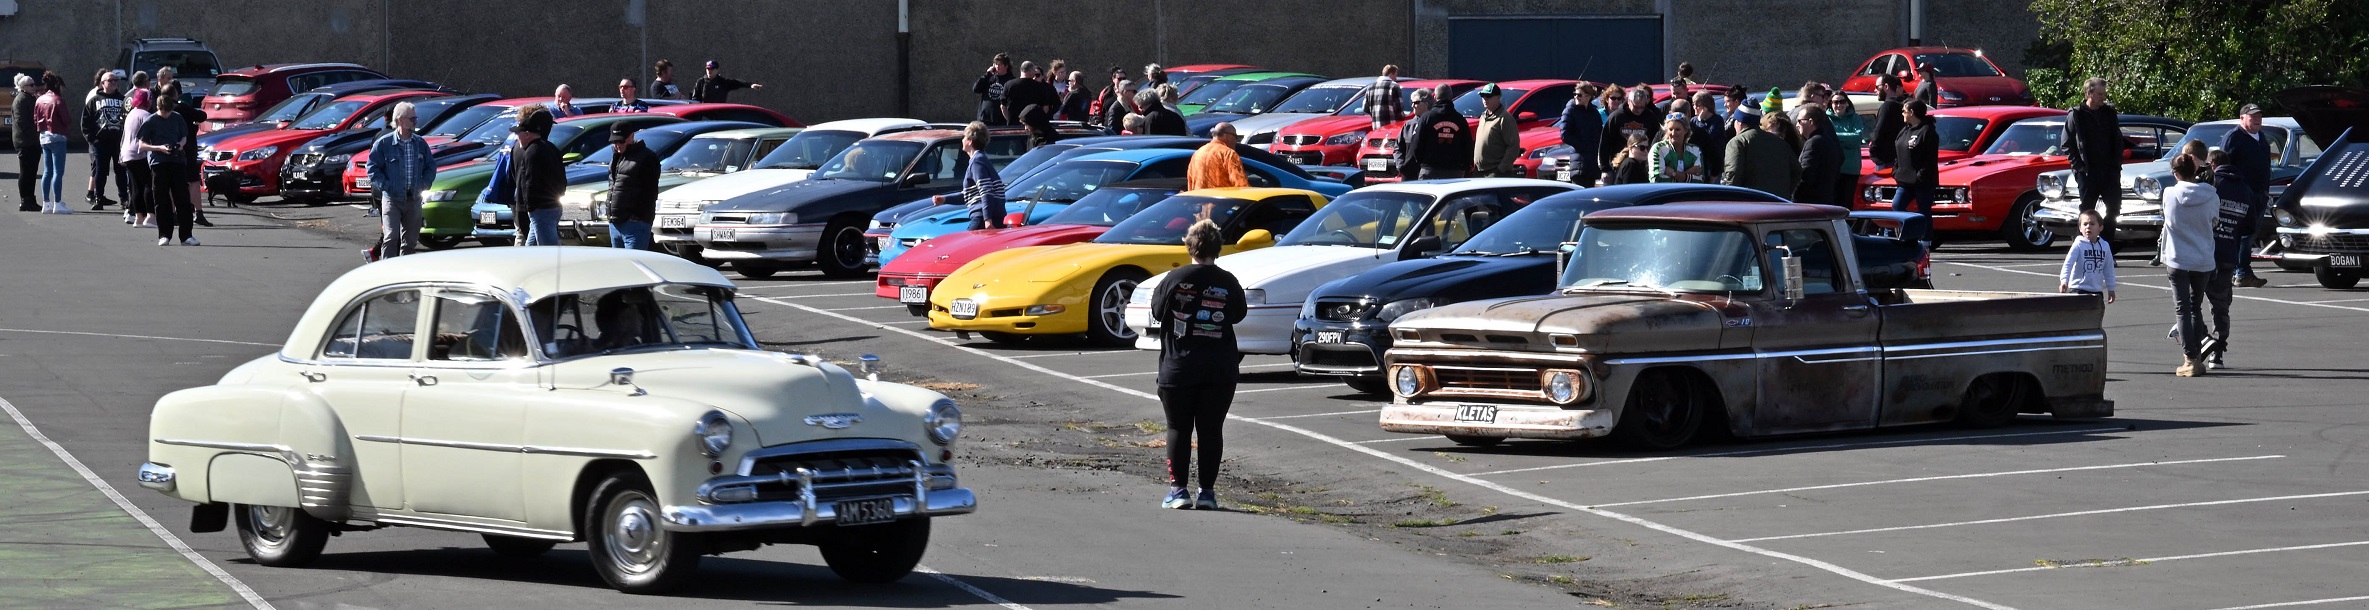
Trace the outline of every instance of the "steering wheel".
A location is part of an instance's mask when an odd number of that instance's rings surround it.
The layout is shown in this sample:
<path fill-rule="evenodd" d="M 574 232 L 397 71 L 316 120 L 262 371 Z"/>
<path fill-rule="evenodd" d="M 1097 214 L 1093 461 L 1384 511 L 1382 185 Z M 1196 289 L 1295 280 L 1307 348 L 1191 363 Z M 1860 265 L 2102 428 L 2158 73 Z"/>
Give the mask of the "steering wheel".
<path fill-rule="evenodd" d="M 577 337 L 585 336 L 578 326 L 566 324 L 558 324 L 553 326 L 555 331 L 564 330 Z"/>
<path fill-rule="evenodd" d="M 1338 228 L 1330 231 L 1328 234 L 1337 234 L 1345 238 L 1345 243 L 1358 243 L 1361 241 L 1357 236 L 1350 232 L 1345 228 Z"/>
<path fill-rule="evenodd" d="M 1721 281 L 1724 286 L 1735 286 L 1729 290 L 1741 290 L 1744 283 L 1739 276 L 1727 274 L 1722 274 L 1714 278 Z M 1734 280 L 1731 282 L 1726 280 Z"/>

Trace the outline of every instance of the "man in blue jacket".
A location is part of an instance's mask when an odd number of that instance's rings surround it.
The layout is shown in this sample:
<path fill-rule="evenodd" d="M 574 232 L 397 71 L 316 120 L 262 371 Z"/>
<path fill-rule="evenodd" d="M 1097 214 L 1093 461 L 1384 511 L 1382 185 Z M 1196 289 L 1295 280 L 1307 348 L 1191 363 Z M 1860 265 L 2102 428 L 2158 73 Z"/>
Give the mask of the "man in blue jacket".
<path fill-rule="evenodd" d="M 1560 130 L 1560 141 L 1572 149 L 1572 181 L 1584 187 L 1595 185 L 1603 172 L 1597 154 L 1605 119 L 1592 103 L 1600 92 L 1592 85 L 1582 85 L 1579 93 L 1568 102 L 1557 125 Z"/>
<path fill-rule="evenodd" d="M 417 250 L 422 222 L 422 194 L 434 181 L 436 169 L 428 144 L 416 133 L 417 121 L 415 105 L 409 101 L 398 103 L 391 112 L 389 122 L 394 129 L 374 140 L 370 149 L 368 172 L 375 195 L 382 201 L 382 235 L 374 254 L 373 260 L 414 254 Z"/>
<path fill-rule="evenodd" d="M 2256 226 L 2267 205 L 2270 175 L 2270 150 L 2261 131 L 2262 108 L 2255 104 L 2249 103 L 2242 106 L 2238 112 L 2239 128 L 2228 132 L 2218 147 L 2227 152 L 2230 163 L 2252 192 L 2244 226 L 2239 227 L 2239 236 L 2246 251 L 2250 253 L 2253 249 L 2252 239 Z M 2252 272 L 2250 255 L 2239 263 L 2235 273 L 2236 285 L 2249 288 L 2266 286 L 2268 282 Z"/>

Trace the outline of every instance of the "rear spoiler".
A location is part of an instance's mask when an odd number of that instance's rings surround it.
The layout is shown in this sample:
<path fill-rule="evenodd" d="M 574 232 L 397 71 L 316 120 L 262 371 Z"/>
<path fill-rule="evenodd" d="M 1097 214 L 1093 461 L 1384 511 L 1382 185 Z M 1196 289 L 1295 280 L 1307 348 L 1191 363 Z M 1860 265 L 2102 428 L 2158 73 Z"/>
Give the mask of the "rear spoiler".
<path fill-rule="evenodd" d="M 1906 242 L 1924 242 L 1929 240 L 1932 233 L 1930 216 L 1910 212 L 1866 210 L 1850 212 L 1847 220 L 1854 234 L 1861 235 L 1884 237 Z"/>

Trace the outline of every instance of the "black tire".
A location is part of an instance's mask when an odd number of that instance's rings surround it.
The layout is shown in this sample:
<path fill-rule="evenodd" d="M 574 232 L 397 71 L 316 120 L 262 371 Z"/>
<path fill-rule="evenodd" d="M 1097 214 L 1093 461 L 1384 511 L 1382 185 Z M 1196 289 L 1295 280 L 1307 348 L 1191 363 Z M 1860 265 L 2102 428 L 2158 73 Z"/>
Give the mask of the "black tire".
<path fill-rule="evenodd" d="M 769 278 L 783 269 L 779 266 L 768 262 L 745 261 L 732 263 L 732 270 L 748 278 L 757 279 Z"/>
<path fill-rule="evenodd" d="M 480 534 L 489 549 L 499 556 L 520 558 L 541 556 L 555 547 L 556 541 L 489 534 Z"/>
<path fill-rule="evenodd" d="M 2042 199 L 2036 191 L 2021 196 L 2007 217 L 2002 220 L 1999 231 L 2002 239 L 2010 250 L 2021 251 L 2045 250 L 2055 242 L 2057 235 L 2042 225 L 2036 217 Z"/>
<path fill-rule="evenodd" d="M 508 247 L 515 243 L 514 238 L 510 237 L 478 237 L 477 240 L 481 246 L 492 247 Z"/>
<path fill-rule="evenodd" d="M 1460 435 L 1444 435 L 1448 440 L 1460 446 L 1477 447 L 1490 447 L 1498 445 L 1506 439 L 1499 437 L 1468 436 Z"/>
<path fill-rule="evenodd" d="M 2008 375 L 1992 374 L 1976 378 L 1963 396 L 1956 419 L 1958 425 L 1970 428 L 1997 428 L 2013 422 L 2022 407 L 2029 399 L 2029 386 L 2018 378 Z"/>
<path fill-rule="evenodd" d="M 977 334 L 996 343 L 1006 345 L 1018 345 L 1028 343 L 1033 336 L 993 331 L 982 331 Z"/>
<path fill-rule="evenodd" d="M 843 579 L 858 583 L 884 583 L 896 581 L 911 573 L 925 553 L 930 535 L 930 518 L 922 517 L 881 524 L 837 529 L 831 539 L 818 545 L 826 564 Z"/>
<path fill-rule="evenodd" d="M 1125 324 L 1124 313 L 1128 300 L 1139 284 L 1149 277 L 1142 271 L 1127 266 L 1109 272 L 1097 281 L 1087 303 L 1088 327 L 1086 338 L 1090 344 L 1105 347 L 1128 347 L 1133 345 L 1138 335 Z"/>
<path fill-rule="evenodd" d="M 1354 391 L 1364 394 L 1386 394 L 1390 392 L 1388 380 L 1379 375 L 1368 376 L 1361 375 L 1357 376 L 1344 377 L 1343 382 Z"/>
<path fill-rule="evenodd" d="M 660 505 L 647 479 L 639 471 L 627 470 L 611 475 L 595 488 L 587 503 L 584 531 L 594 569 L 613 589 L 630 594 L 652 594 L 670 591 L 686 583 L 696 569 L 704 549 L 698 536 L 671 532 L 660 527 Z"/>
<path fill-rule="evenodd" d="M 2330 289 L 2349 289 L 2355 287 L 2361 278 L 2359 273 L 2355 272 L 2336 271 L 2323 263 L 2314 266 L 2312 270 L 2315 278 L 2322 287 Z"/>
<path fill-rule="evenodd" d="M 918 303 L 908 303 L 904 305 L 909 315 L 917 317 L 926 317 L 930 310 L 929 305 Z"/>
<path fill-rule="evenodd" d="M 234 505 L 233 510 L 240 542 L 251 558 L 259 564 L 272 567 L 304 567 L 319 557 L 330 534 L 328 524 L 297 508 L 244 505 Z"/>
<path fill-rule="evenodd" d="M 1680 448 L 1694 440 L 1709 409 L 1708 400 L 1703 391 L 1676 373 L 1665 371 L 1648 371 L 1641 374 L 1631 386 L 1628 397 L 1612 435 L 1620 443 L 1636 449 L 1662 451 Z"/>
<path fill-rule="evenodd" d="M 816 263 L 825 276 L 835 278 L 845 278 L 860 277 L 869 273 L 869 266 L 864 262 L 867 253 L 862 226 L 846 219 L 835 219 L 827 225 L 822 236 L 818 241 Z"/>
<path fill-rule="evenodd" d="M 450 249 L 459 245 L 463 238 L 455 236 L 424 235 L 420 237 L 420 246 L 425 249 L 433 251 Z"/>

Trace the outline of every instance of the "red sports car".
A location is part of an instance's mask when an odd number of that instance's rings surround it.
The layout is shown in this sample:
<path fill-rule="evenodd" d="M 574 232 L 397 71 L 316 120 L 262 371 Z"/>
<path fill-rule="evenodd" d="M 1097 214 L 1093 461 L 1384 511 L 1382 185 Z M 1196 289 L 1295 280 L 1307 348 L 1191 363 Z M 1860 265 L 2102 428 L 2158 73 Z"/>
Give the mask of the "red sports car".
<path fill-rule="evenodd" d="M 255 114 L 299 93 L 328 85 L 361 80 L 384 79 L 385 75 L 358 64 L 344 63 L 287 63 L 255 66 L 217 75 L 215 89 L 200 102 L 208 120 L 200 128 L 201 133 L 254 120 Z"/>
<path fill-rule="evenodd" d="M 1071 244 L 1091 241 L 1125 218 L 1183 190 L 1183 179 L 1155 179 L 1117 183 L 1098 189 L 1040 224 L 1016 228 L 975 230 L 952 233 L 926 240 L 881 267 L 876 276 L 876 296 L 902 301 L 917 316 L 927 312 L 926 295 L 935 290 L 936 284 L 961 267 L 986 254 L 1012 248 Z M 913 287 L 912 298 L 905 297 L 905 287 Z"/>
<path fill-rule="evenodd" d="M 2015 250 L 2035 250 L 2051 246 L 2057 236 L 2033 217 L 2044 199 L 2035 186 L 2039 174 L 2070 168 L 2063 146 L 2064 118 L 2045 116 L 2020 120 L 2006 126 L 1982 154 L 1942 162 L 1938 176 L 1938 191 L 1933 212 L 1933 227 L 1935 231 L 1993 233 Z M 2149 162 L 2165 154 L 2167 148 L 2185 134 L 2191 123 L 2175 119 L 2137 115 L 2121 115 L 2118 119 L 2127 147 L 2123 162 Z M 1892 181 L 1886 177 L 1862 189 L 1863 208 L 1891 209 Z"/>
<path fill-rule="evenodd" d="M 1559 79 L 1509 81 L 1497 83 L 1505 99 L 1506 108 L 1515 113 L 1522 132 L 1551 125 L 1560 118 L 1562 109 L 1574 95 L 1580 81 Z M 1394 156 L 1401 122 L 1389 124 L 1379 133 L 1369 133 L 1364 144 L 1358 151 L 1358 165 L 1367 172 L 1367 183 L 1399 182 Z M 1475 91 L 1458 96 L 1453 102 L 1457 111 L 1465 117 L 1468 124 L 1476 128 L 1483 109 L 1482 97 Z"/>
<path fill-rule="evenodd" d="M 200 153 L 207 192 L 241 202 L 278 194 L 280 170 L 288 155 L 314 139 L 365 124 L 381 113 L 388 112 L 400 101 L 448 95 L 440 92 L 409 90 L 382 93 L 353 95 L 333 101 L 282 128 L 239 136 L 216 144 Z"/>
<path fill-rule="evenodd" d="M 1920 67 L 1929 65 L 1934 67 L 1938 81 L 1938 105 L 1945 107 L 2001 104 L 2030 106 L 2036 102 L 2028 87 L 2018 79 L 2007 76 L 1978 50 L 1943 47 L 1909 47 L 1880 52 L 1864 63 L 1840 88 L 1845 92 L 1875 93 L 1880 75 L 1891 74 L 1901 79 L 1905 91 L 1913 92 L 1921 81 Z"/>
<path fill-rule="evenodd" d="M 1268 150 L 1298 165 L 1311 166 L 1351 165 L 1356 163 L 1359 151 L 1368 138 L 1372 120 L 1365 115 L 1363 104 L 1353 104 L 1333 116 L 1302 121 L 1280 130 Z M 1412 91 L 1445 85 L 1450 88 L 1450 94 L 1459 96 L 1481 85 L 1484 81 L 1458 79 L 1402 80 L 1401 109 L 1410 107 L 1403 96 Z"/>

